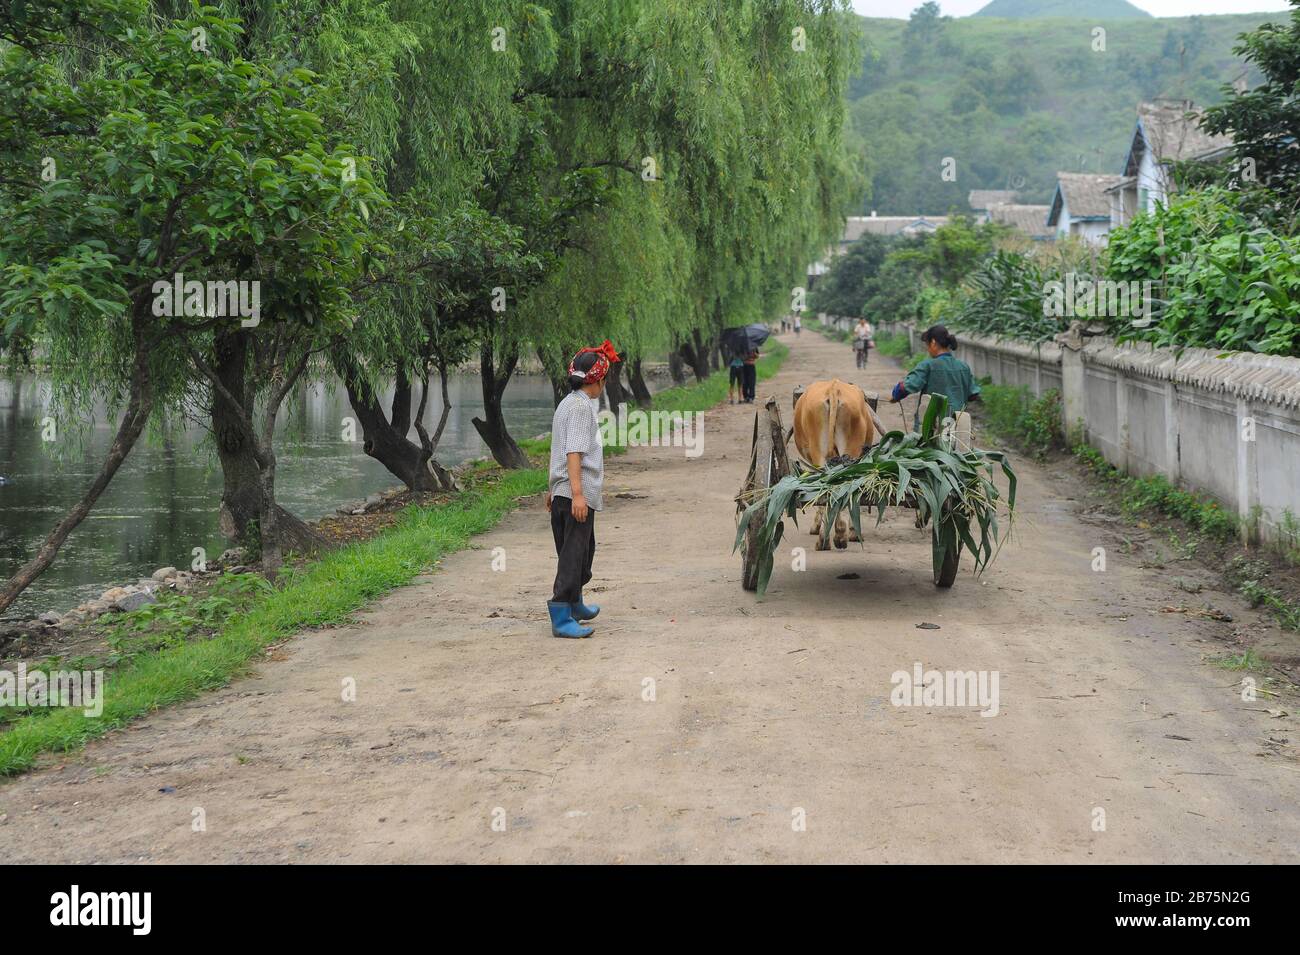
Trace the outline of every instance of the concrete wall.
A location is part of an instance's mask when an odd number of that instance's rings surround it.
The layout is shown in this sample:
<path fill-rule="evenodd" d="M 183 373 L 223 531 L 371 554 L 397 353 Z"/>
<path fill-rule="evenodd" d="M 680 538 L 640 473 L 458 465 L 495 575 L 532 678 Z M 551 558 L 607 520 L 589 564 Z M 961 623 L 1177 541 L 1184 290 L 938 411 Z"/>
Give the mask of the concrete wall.
<path fill-rule="evenodd" d="M 1088 339 L 1080 349 L 1049 342 L 1038 347 L 959 333 L 958 355 L 969 364 L 977 378 L 987 377 L 998 384 L 1024 387 L 1037 397 L 1052 389 L 1061 390 L 1066 429 L 1082 428 L 1085 439 L 1121 470 L 1140 475 L 1161 474 L 1182 485 L 1209 494 L 1248 520 L 1257 513 L 1261 537 L 1276 538 L 1285 513 L 1300 516 L 1300 359 L 1237 353 L 1225 356 L 1208 349 L 1187 349 L 1179 353 L 1139 344 L 1119 346 L 1105 339 Z M 914 348 L 919 348 L 916 329 L 904 324 L 881 323 L 879 331 L 911 333 Z"/>

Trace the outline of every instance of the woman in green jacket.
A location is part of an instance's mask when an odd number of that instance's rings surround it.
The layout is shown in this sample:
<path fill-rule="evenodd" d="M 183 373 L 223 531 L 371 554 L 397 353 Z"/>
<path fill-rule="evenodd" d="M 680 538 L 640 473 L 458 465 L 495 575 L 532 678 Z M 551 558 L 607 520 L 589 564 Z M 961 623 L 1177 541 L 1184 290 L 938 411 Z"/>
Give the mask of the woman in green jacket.
<path fill-rule="evenodd" d="M 953 415 L 963 410 L 969 402 L 979 398 L 980 390 L 968 365 L 953 355 L 952 351 L 957 345 L 957 338 L 942 325 L 935 325 L 923 332 L 921 337 L 929 356 L 918 364 L 902 381 L 895 385 L 890 402 L 898 402 L 910 394 L 942 394 L 948 399 L 948 414 Z"/>

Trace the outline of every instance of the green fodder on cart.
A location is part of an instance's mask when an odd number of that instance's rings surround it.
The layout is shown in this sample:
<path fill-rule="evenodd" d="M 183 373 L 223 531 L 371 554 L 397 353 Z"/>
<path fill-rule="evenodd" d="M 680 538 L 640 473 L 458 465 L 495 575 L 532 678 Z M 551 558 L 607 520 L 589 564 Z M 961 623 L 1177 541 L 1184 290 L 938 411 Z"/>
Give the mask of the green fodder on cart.
<path fill-rule="evenodd" d="M 1008 528 L 1015 509 L 1016 475 L 1004 452 L 959 449 L 939 424 L 946 419 L 947 399 L 937 395 L 931 398 L 920 432 L 891 431 L 857 460 L 816 469 L 795 463 L 795 471 L 769 488 L 757 488 L 746 495 L 733 550 L 741 545 L 752 518 L 759 517 L 755 557 L 759 563 L 758 594 L 766 591 L 787 516 L 797 524 L 797 511 L 806 506 L 820 505 L 826 507 L 821 539 L 827 543 L 837 518 L 846 511 L 858 538 L 862 537 L 861 508 L 876 509 L 878 525 L 889 505 L 915 504 L 922 521 L 932 526 L 932 559 L 936 579 L 950 551 L 972 553 L 977 574 L 995 557 L 1001 537 L 1000 513 L 1005 512 Z M 1007 480 L 1005 496 L 994 480 L 998 468 Z"/>

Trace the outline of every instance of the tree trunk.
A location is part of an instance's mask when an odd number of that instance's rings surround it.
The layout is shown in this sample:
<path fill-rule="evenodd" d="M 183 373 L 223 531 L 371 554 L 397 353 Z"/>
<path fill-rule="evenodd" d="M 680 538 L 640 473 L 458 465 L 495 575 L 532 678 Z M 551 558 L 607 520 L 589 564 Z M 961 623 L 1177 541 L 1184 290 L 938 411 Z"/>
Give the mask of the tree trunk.
<path fill-rule="evenodd" d="M 261 525 L 261 561 L 263 572 L 269 579 L 275 580 L 282 564 L 282 538 L 279 522 L 281 511 L 275 500 L 275 486 L 277 459 L 274 448 L 275 427 L 279 411 L 287 394 L 302 378 L 309 361 L 310 351 L 304 354 L 293 369 L 285 374 L 284 361 L 288 351 L 287 344 L 281 355 L 281 343 L 274 342 L 271 349 L 270 376 L 269 386 L 262 415 L 262 425 L 255 452 L 262 492 Z M 252 432 L 252 406 L 244 405 L 248 418 L 248 432 Z"/>
<path fill-rule="evenodd" d="M 638 358 L 631 362 L 629 368 L 629 382 L 632 394 L 638 404 L 647 407 L 652 403 L 652 395 L 642 374 L 642 361 Z"/>
<path fill-rule="evenodd" d="M 47 570 L 70 534 L 87 516 L 138 440 L 148 422 L 154 402 L 154 387 L 148 359 L 149 343 L 146 338 L 146 320 L 150 306 L 148 297 L 140 296 L 133 307 L 134 363 L 130 380 L 128 404 L 112 444 L 98 472 L 81 498 L 66 514 L 41 545 L 34 558 L 22 567 L 0 590 L 0 613 L 11 606 L 22 592 Z"/>
<path fill-rule="evenodd" d="M 702 382 L 709 376 L 708 358 L 699 341 L 699 334 L 696 330 L 693 334 L 694 342 L 684 341 L 679 345 L 679 352 L 683 360 L 689 364 L 698 382 Z"/>
<path fill-rule="evenodd" d="M 510 435 L 505 423 L 502 408 L 503 394 L 518 361 L 517 352 L 511 352 L 498 375 L 495 365 L 492 345 L 487 341 L 480 348 L 481 384 L 484 406 L 484 418 L 472 418 L 472 423 L 498 463 L 504 468 L 513 469 L 529 467 L 529 460 Z"/>
<path fill-rule="evenodd" d="M 450 489 L 440 474 L 431 468 L 432 454 L 425 456 L 423 448 L 405 437 L 411 428 L 411 411 L 412 391 L 409 378 L 403 369 L 396 377 L 391 416 L 385 414 L 378 397 L 363 378 L 351 357 L 336 350 L 334 366 L 342 379 L 352 408 L 362 429 L 364 453 L 378 461 L 413 493 L 428 493 Z M 444 415 L 449 410 L 444 403 Z"/>
<path fill-rule="evenodd" d="M 571 389 L 568 383 L 567 375 L 558 377 L 551 371 L 552 365 L 547 361 L 545 353 L 542 347 L 538 346 L 536 350 L 536 354 L 548 379 L 552 389 L 553 407 L 558 407 L 559 403 L 570 393 Z"/>
<path fill-rule="evenodd" d="M 227 539 L 244 548 L 251 560 L 260 556 L 263 489 L 253 440 L 238 410 L 215 388 L 211 413 L 214 438 L 223 475 L 223 488 L 219 517 L 219 528 Z M 251 398 L 247 382 L 248 332 L 242 329 L 219 330 L 214 337 L 215 372 L 225 387 L 246 408 Z M 308 553 L 321 549 L 328 541 L 313 528 L 285 509 L 277 507 L 275 524 L 282 546 L 297 552 Z"/>
<path fill-rule="evenodd" d="M 268 440 L 260 461 L 259 481 L 262 492 L 262 508 L 260 518 L 261 544 L 261 564 L 263 572 L 269 579 L 274 581 L 282 564 L 282 549 L 279 535 L 277 507 L 275 503 L 276 456 Z"/>
<path fill-rule="evenodd" d="M 449 395 L 447 365 L 445 361 L 439 359 L 438 364 L 442 402 L 442 409 L 438 424 L 432 437 L 428 433 L 423 424 L 423 420 L 427 404 L 429 381 L 429 372 L 426 364 L 419 405 L 416 413 L 414 425 L 421 442 L 420 468 L 433 474 L 438 482 L 440 489 L 451 491 L 459 489 L 453 473 L 433 459 L 450 415 L 450 399 Z"/>
<path fill-rule="evenodd" d="M 611 410 L 616 413 L 619 406 L 627 402 L 628 396 L 622 384 L 621 378 L 623 362 L 612 363 L 607 375 L 606 392 Z"/>
<path fill-rule="evenodd" d="M 669 370 L 671 379 L 675 385 L 680 386 L 686 383 L 685 368 L 683 360 L 677 349 L 674 349 L 669 352 L 668 357 Z"/>

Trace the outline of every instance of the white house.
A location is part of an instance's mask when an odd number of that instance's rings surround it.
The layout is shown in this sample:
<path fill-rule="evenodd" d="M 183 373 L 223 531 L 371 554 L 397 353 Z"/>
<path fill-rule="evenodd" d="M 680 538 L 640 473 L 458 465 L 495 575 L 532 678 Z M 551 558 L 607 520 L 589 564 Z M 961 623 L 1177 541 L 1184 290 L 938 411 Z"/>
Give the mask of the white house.
<path fill-rule="evenodd" d="M 1110 198 L 1107 191 L 1121 182 L 1121 176 L 1060 172 L 1058 176 L 1058 185 L 1052 200 L 1046 222 L 1058 238 L 1077 237 L 1092 245 L 1104 245 L 1111 226 Z"/>
<path fill-rule="evenodd" d="M 1107 191 L 1112 229 L 1125 225 L 1137 215 L 1154 210 L 1157 204 L 1165 204 L 1174 188 L 1171 172 L 1171 163 L 1190 160 L 1211 161 L 1225 157 L 1232 150 L 1232 137 L 1208 134 L 1200 126 L 1201 113 L 1189 100 L 1161 101 L 1139 104 L 1137 121 L 1125 161 L 1122 179 Z"/>

